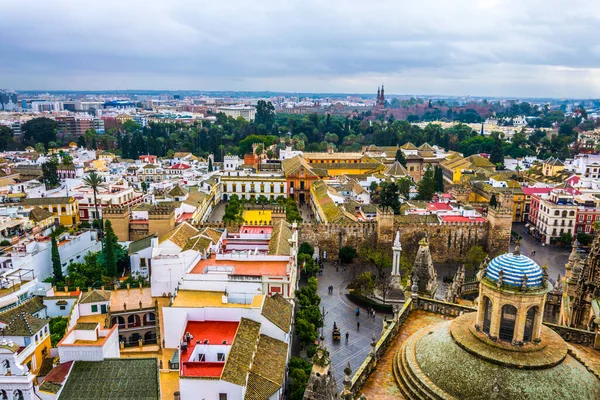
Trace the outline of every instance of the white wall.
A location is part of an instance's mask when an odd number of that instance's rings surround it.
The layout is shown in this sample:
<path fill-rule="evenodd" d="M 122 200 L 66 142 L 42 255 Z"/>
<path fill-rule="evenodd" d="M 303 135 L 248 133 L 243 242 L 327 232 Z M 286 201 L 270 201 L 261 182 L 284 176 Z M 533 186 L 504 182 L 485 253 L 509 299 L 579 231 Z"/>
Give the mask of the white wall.
<path fill-rule="evenodd" d="M 102 314 L 102 309 L 101 305 L 106 305 L 107 310 L 109 306 L 109 301 L 104 302 L 92 303 L 79 304 L 79 307 L 78 305 L 80 315 L 83 316 L 97 314 Z M 92 311 L 92 307 L 93 305 L 97 306 L 97 311 L 95 312 Z"/>
<path fill-rule="evenodd" d="M 151 288 L 152 296 L 159 297 L 165 294 L 172 293 L 176 288 L 179 281 L 183 276 L 188 268 L 192 267 L 200 260 L 200 253 L 196 251 L 186 251 L 177 255 L 157 256 L 152 257 L 152 265 Z"/>
<path fill-rule="evenodd" d="M 142 250 L 138 252 L 133 254 L 130 256 L 131 270 L 132 274 L 134 273 L 138 273 L 144 277 L 148 277 L 149 273 L 149 268 L 148 264 L 152 256 L 152 246 Z M 145 257 L 146 261 L 146 268 L 141 270 L 140 263 L 140 259 Z"/>
<path fill-rule="evenodd" d="M 58 298 L 58 299 L 51 297 L 45 297 L 43 300 L 44 304 L 47 308 L 46 310 L 48 317 L 57 317 L 59 316 L 64 317 L 68 317 L 77 300 L 77 297 L 65 298 Z M 67 305 L 64 306 L 64 311 L 59 308 L 61 307 L 56 304 L 59 301 L 66 301 Z"/>
<path fill-rule="evenodd" d="M 221 380 L 197 379 L 199 378 L 192 379 L 180 378 L 179 382 L 181 399 L 185 400 L 190 399 L 219 400 L 219 394 L 223 393 L 227 394 L 227 398 L 232 400 L 239 399 L 243 399 L 244 396 L 243 387 Z"/>

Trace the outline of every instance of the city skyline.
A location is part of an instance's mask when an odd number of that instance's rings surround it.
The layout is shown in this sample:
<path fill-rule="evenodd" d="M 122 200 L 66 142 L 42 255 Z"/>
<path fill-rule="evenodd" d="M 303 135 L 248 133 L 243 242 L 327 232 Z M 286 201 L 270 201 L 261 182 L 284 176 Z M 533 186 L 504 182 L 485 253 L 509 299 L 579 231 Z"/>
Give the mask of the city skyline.
<path fill-rule="evenodd" d="M 153 90 L 256 91 L 329 93 L 371 93 L 383 82 L 390 94 L 412 94 L 450 96 L 593 98 L 600 92 L 600 51 L 594 41 L 600 20 L 600 7 L 590 1 L 580 0 L 564 5 L 560 1 L 517 0 L 459 1 L 451 4 L 437 0 L 402 5 L 389 1 L 377 1 L 367 6 L 358 2 L 333 2 L 324 5 L 313 1 L 281 3 L 266 1 L 252 3 L 233 1 L 224 4 L 182 1 L 175 5 L 162 1 L 103 2 L 102 6 L 87 1 L 74 3 L 64 0 L 50 4 L 27 1 L 5 7 L 0 19 L 5 31 L 0 40 L 6 61 L 0 67 L 0 87 L 22 90 Z"/>

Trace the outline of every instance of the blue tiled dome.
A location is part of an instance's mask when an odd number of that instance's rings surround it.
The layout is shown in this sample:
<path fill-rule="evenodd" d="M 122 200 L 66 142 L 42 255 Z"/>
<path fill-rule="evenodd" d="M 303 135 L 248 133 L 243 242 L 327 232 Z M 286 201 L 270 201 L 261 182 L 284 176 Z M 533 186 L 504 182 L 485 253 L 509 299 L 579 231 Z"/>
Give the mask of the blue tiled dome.
<path fill-rule="evenodd" d="M 503 284 L 519 287 L 522 285 L 522 279 L 525 274 L 527 277 L 527 287 L 537 287 L 541 286 L 543 277 L 542 270 L 535 261 L 526 256 L 520 254 L 516 255 L 512 253 L 507 253 L 494 258 L 489 264 L 486 271 L 486 276 L 494 281 L 498 281 L 500 272 L 503 271 Z"/>

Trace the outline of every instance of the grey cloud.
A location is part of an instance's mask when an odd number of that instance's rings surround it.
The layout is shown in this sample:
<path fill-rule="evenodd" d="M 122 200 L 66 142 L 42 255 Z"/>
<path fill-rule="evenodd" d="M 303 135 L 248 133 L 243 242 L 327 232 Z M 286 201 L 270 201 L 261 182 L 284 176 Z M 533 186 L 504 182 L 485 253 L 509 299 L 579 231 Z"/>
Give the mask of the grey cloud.
<path fill-rule="evenodd" d="M 384 80 L 389 91 L 398 93 L 556 96 L 595 96 L 600 88 L 600 51 L 596 41 L 600 33 L 600 4 L 593 0 L 453 0 L 426 0 L 419 2 L 378 1 L 260 1 L 127 0 L 83 1 L 56 0 L 52 2 L 0 0 L 0 24 L 4 27 L 0 39 L 4 62 L 0 64 L 0 86 L 21 89 L 115 89 L 119 88 L 200 89 L 369 92 Z"/>

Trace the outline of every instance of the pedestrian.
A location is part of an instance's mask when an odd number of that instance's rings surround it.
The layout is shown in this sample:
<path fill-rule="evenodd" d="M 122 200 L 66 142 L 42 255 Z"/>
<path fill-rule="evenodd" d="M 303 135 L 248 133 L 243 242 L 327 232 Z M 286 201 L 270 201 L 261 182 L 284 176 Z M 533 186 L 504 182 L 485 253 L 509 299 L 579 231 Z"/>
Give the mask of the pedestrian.
<path fill-rule="evenodd" d="M 372 316 L 372 317 L 374 321 L 376 317 L 376 313 L 373 309 Z"/>
<path fill-rule="evenodd" d="M 347 343 L 349 338 L 349 334 L 347 331 L 345 335 L 346 343 Z"/>
<path fill-rule="evenodd" d="M 339 268 L 337 264 L 335 265 L 336 269 L 336 272 L 339 272 Z"/>
<path fill-rule="evenodd" d="M 360 327 L 360 323 L 358 320 L 357 322 L 357 331 L 358 331 Z"/>

